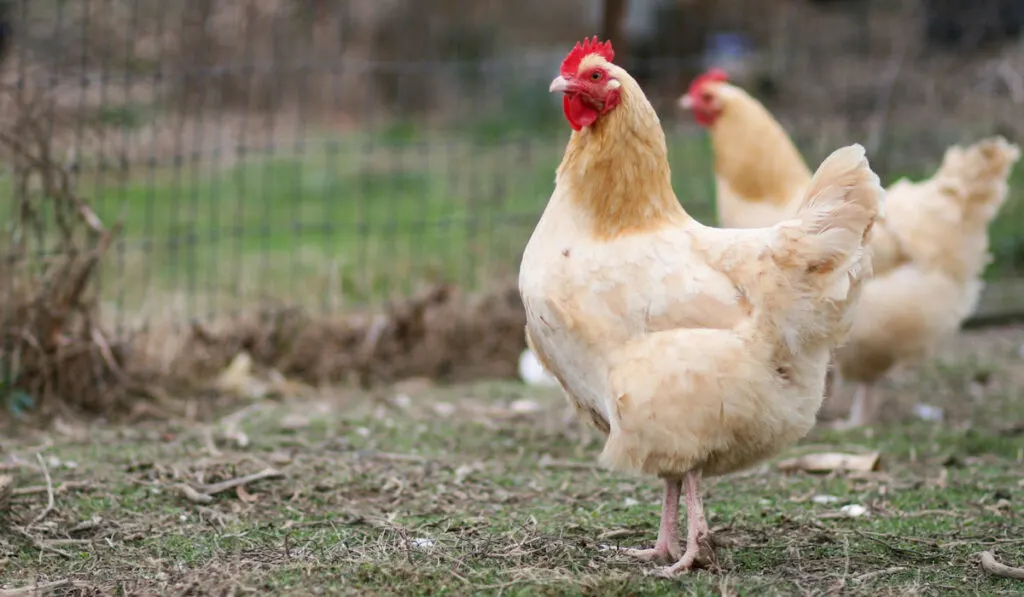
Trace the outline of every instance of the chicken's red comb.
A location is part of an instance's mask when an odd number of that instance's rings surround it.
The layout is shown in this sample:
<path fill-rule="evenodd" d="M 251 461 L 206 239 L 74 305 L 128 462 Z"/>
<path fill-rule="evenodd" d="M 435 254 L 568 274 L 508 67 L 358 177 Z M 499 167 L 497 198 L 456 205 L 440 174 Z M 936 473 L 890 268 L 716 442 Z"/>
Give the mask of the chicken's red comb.
<path fill-rule="evenodd" d="M 719 68 L 712 68 L 695 78 L 690 87 L 690 91 L 695 91 L 697 90 L 707 83 L 714 82 L 728 82 L 728 76 L 725 71 Z"/>
<path fill-rule="evenodd" d="M 584 39 L 583 42 L 577 42 L 575 46 L 563 61 L 560 72 L 564 76 L 576 74 L 583 59 L 590 54 L 598 54 L 608 62 L 612 62 L 614 58 L 614 52 L 611 41 L 599 42 L 597 35 L 590 39 Z"/>

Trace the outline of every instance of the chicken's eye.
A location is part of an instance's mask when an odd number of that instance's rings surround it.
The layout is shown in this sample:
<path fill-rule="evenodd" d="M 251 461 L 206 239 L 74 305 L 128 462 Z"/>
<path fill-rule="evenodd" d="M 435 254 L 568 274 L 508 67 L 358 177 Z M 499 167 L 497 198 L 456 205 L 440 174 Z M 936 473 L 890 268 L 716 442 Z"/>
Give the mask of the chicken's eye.
<path fill-rule="evenodd" d="M 701 96 L 702 101 L 705 102 L 709 102 L 713 101 L 713 97 L 712 94 L 708 93 L 703 93 Z"/>
<path fill-rule="evenodd" d="M 594 81 L 598 81 L 602 79 L 602 73 L 599 71 L 595 71 L 591 74 L 590 78 Z"/>

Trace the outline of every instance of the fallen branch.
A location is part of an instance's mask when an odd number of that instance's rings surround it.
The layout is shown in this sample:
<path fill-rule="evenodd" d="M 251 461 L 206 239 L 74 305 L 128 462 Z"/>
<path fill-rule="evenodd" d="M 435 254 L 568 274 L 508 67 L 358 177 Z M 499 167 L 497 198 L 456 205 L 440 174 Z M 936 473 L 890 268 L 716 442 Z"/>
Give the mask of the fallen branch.
<path fill-rule="evenodd" d="M 776 465 L 779 470 L 785 472 L 793 472 L 800 471 L 809 473 L 858 472 L 869 472 L 879 470 L 881 452 L 874 452 L 862 454 L 853 454 L 833 452 L 823 452 L 805 454 L 799 457 L 785 460 L 780 462 Z"/>
<path fill-rule="evenodd" d="M 61 580 L 44 583 L 38 583 L 17 588 L 12 589 L 0 590 L 0 597 L 15 597 L 30 596 L 34 597 L 39 596 L 56 589 L 63 588 L 72 584 L 70 578 Z"/>
<path fill-rule="evenodd" d="M 863 583 L 879 577 L 904 571 L 908 569 L 906 566 L 895 566 L 886 569 L 865 573 L 852 578 L 855 583 Z"/>
<path fill-rule="evenodd" d="M 203 485 L 195 487 L 185 484 L 178 484 L 179 488 L 185 498 L 197 504 L 207 504 L 213 501 L 213 495 L 252 483 L 260 480 L 284 477 L 284 473 L 272 468 L 268 468 L 259 472 L 244 476 L 216 483 Z"/>
<path fill-rule="evenodd" d="M 92 487 L 92 483 L 84 482 L 69 481 L 63 482 L 53 490 L 55 495 L 60 494 L 67 491 L 81 489 L 87 489 Z M 31 495 L 39 493 L 43 493 L 47 491 L 47 486 L 43 485 L 30 486 L 14 489 L 12 493 L 13 496 L 20 496 Z"/>
<path fill-rule="evenodd" d="M 259 472 L 241 477 L 203 486 L 196 488 L 199 491 L 208 495 L 213 495 L 244 485 L 261 480 L 284 477 L 284 473 L 272 468 L 268 468 Z"/>
<path fill-rule="evenodd" d="M 544 454 L 538 462 L 538 466 L 543 469 L 579 470 L 595 470 L 599 467 L 593 463 L 579 461 L 561 460 L 552 458 Z"/>
<path fill-rule="evenodd" d="M 14 480 L 13 476 L 7 475 L 0 475 L 0 512 L 5 511 L 12 495 Z"/>
<path fill-rule="evenodd" d="M 48 551 L 66 558 L 70 559 L 73 557 L 69 553 L 52 546 L 36 537 L 24 529 L 15 527 L 13 529 L 25 538 L 35 547 L 41 551 Z"/>
<path fill-rule="evenodd" d="M 371 458 L 394 462 L 424 463 L 428 460 L 421 456 L 410 454 L 392 453 L 377 451 L 363 451 L 358 454 L 359 457 Z"/>
<path fill-rule="evenodd" d="M 639 535 L 640 531 L 633 529 L 616 529 L 603 532 L 598 535 L 598 539 L 604 540 Z"/>
<path fill-rule="evenodd" d="M 41 470 L 46 482 L 47 502 L 47 506 L 33 519 L 32 524 L 40 523 L 53 509 L 55 504 L 54 491 L 50 474 L 43 458 L 38 452 L 36 455 Z"/>
<path fill-rule="evenodd" d="M 1024 581 L 1024 568 L 1012 567 L 1001 563 L 996 560 L 993 551 L 985 551 L 980 553 L 981 559 L 981 566 L 984 571 L 994 576 Z"/>
<path fill-rule="evenodd" d="M 0 149 L 11 171 L 13 216 L 1 238 L 6 259 L 0 266 L 0 275 L 10 286 L 0 307 L 4 323 L 0 330 L 5 347 L 4 362 L 10 362 L 12 388 L 32 399 L 34 408 L 50 412 L 63 406 L 102 412 L 127 405 L 131 380 L 124 370 L 125 353 L 123 343 L 105 334 L 100 323 L 96 280 L 102 260 L 121 231 L 123 218 L 108 227 L 76 192 L 78 162 L 75 150 L 69 150 L 64 164 L 58 157 L 61 143 L 55 142 L 52 106 L 51 88 L 28 86 L 6 87 L 0 91 L 5 116 L 0 123 Z"/>
<path fill-rule="evenodd" d="M 179 490 L 186 499 L 197 504 L 208 504 L 213 502 L 213 497 L 204 493 L 200 492 L 188 485 L 183 483 L 178 485 Z"/>

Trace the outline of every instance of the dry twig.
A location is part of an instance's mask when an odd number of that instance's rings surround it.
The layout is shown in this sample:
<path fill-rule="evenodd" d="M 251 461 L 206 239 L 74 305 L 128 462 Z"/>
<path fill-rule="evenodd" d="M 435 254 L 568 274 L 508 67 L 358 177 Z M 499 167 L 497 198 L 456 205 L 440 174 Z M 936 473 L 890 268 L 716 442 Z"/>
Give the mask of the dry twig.
<path fill-rule="evenodd" d="M 994 576 L 1024 581 L 1024 568 L 1012 567 L 1001 563 L 997 561 L 992 551 L 985 551 L 980 553 L 981 566 L 984 571 Z"/>
<path fill-rule="evenodd" d="M 854 583 L 864 583 L 879 577 L 904 571 L 908 569 L 906 566 L 895 566 L 884 569 L 861 574 L 853 578 Z"/>
<path fill-rule="evenodd" d="M 67 579 L 61 580 L 42 583 L 37 583 L 12 589 L 0 590 L 0 597 L 37 597 L 58 589 L 66 587 L 72 584 L 72 580 Z"/>
<path fill-rule="evenodd" d="M 213 497 L 207 494 L 198 491 L 189 485 L 183 483 L 178 485 L 178 487 L 184 497 L 190 501 L 197 504 L 208 504 L 213 502 Z"/>
<path fill-rule="evenodd" d="M 69 559 L 73 557 L 68 553 L 55 547 L 33 535 L 26 530 L 18 527 L 14 527 L 14 530 L 28 540 L 35 547 L 41 551 L 48 551 Z"/>
<path fill-rule="evenodd" d="M 67 481 L 62 483 L 52 490 L 57 495 L 69 491 L 79 489 L 87 489 L 93 486 L 88 482 Z M 47 492 L 48 488 L 44 485 L 37 485 L 18 488 L 13 490 L 12 494 L 15 496 L 21 496 L 30 495 Z"/>
<path fill-rule="evenodd" d="M 284 477 L 284 473 L 272 468 L 268 468 L 261 471 L 245 476 L 216 483 L 204 485 L 196 488 L 199 492 L 209 495 L 214 495 L 244 485 L 261 480 Z"/>
<path fill-rule="evenodd" d="M 284 477 L 284 473 L 272 468 L 267 468 L 256 473 L 216 483 L 202 485 L 195 487 L 185 484 L 179 484 L 178 487 L 184 497 L 190 501 L 199 504 L 207 504 L 213 501 L 213 495 L 237 488 L 260 480 Z"/>
<path fill-rule="evenodd" d="M 76 190 L 76 155 L 69 150 L 67 160 L 60 159 L 61 149 L 52 132 L 67 123 L 57 122 L 48 107 L 53 104 L 50 88 L 28 85 L 0 89 L 0 153 L 12 169 L 13 216 L 0 246 L 5 256 L 0 271 L 9 288 L 0 301 L 0 313 L 5 323 L 0 332 L 4 347 L 3 360 L 9 365 L 11 386 L 48 411 L 54 398 L 75 400 L 75 407 L 101 412 L 120 402 L 132 386 L 123 370 L 124 346 L 111 340 L 98 323 L 98 301 L 93 284 L 104 256 L 121 229 L 121 220 L 108 228 Z"/>
<path fill-rule="evenodd" d="M 421 456 L 410 454 L 392 453 L 377 451 L 364 451 L 359 454 L 360 457 L 365 457 L 394 462 L 424 463 L 428 460 Z"/>
<path fill-rule="evenodd" d="M 47 506 L 33 519 L 32 524 L 39 523 L 53 510 L 55 503 L 54 491 L 50 474 L 47 466 L 41 454 L 37 453 L 36 456 L 41 470 L 46 482 L 47 500 Z"/>
<path fill-rule="evenodd" d="M 595 470 L 599 467 L 593 463 L 565 460 L 554 459 L 547 455 L 543 455 L 538 462 L 539 467 L 545 469 L 576 470 L 586 471 L 591 470 Z"/>
<path fill-rule="evenodd" d="M 13 494 L 13 488 L 14 480 L 13 476 L 7 475 L 0 475 L 0 513 L 6 510 L 8 504 Z"/>

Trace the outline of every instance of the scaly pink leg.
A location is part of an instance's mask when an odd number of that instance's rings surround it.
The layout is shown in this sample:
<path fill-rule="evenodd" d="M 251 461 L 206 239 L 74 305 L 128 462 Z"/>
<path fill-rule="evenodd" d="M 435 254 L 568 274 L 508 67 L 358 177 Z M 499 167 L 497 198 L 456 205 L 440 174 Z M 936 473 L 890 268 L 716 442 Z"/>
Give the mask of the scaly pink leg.
<path fill-rule="evenodd" d="M 665 483 L 659 531 L 654 549 L 634 549 L 626 550 L 627 554 L 645 561 L 656 561 L 660 563 L 668 563 L 678 560 L 681 552 L 678 534 L 678 508 L 681 490 L 682 478 L 664 478 Z"/>
<path fill-rule="evenodd" d="M 834 429 L 849 429 L 868 425 L 874 422 L 877 416 L 874 390 L 872 384 L 862 382 L 857 384 L 854 400 L 848 418 L 833 425 Z"/>
<path fill-rule="evenodd" d="M 705 567 L 717 565 L 713 546 L 711 540 L 711 531 L 707 522 L 700 493 L 700 484 L 701 474 L 699 470 L 687 472 L 685 478 L 688 529 L 687 546 L 681 558 L 674 564 L 659 571 L 662 576 L 671 577 L 689 571 L 695 567 Z"/>

